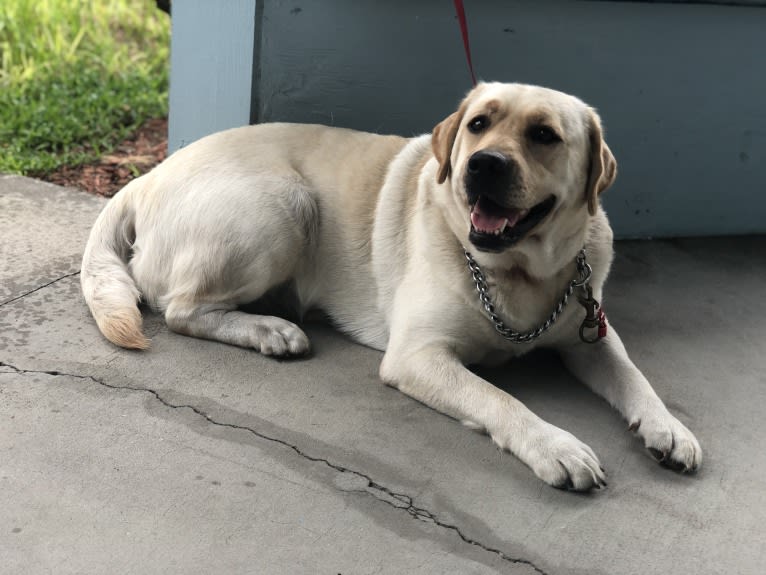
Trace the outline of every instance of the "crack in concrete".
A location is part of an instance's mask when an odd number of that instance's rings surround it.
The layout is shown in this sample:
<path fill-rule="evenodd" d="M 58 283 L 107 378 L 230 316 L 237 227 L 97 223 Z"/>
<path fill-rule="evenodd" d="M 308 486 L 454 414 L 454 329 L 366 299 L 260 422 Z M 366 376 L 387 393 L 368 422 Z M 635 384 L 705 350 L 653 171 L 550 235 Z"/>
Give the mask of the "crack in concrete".
<path fill-rule="evenodd" d="M 45 284 L 35 288 L 22 294 L 12 298 L 0 303 L 0 307 L 1 307 L 19 300 L 38 291 L 50 286 L 62 280 L 76 276 L 80 274 L 80 270 L 70 273 L 55 279 Z"/>
<path fill-rule="evenodd" d="M 53 376 L 63 376 L 87 380 L 112 390 L 123 390 L 148 393 L 163 405 L 172 409 L 188 409 L 213 425 L 247 432 L 260 439 L 275 443 L 287 448 L 306 460 L 322 464 L 342 474 L 349 474 L 368 482 L 364 489 L 341 489 L 347 493 L 358 493 L 368 495 L 397 509 L 407 511 L 413 518 L 453 532 L 464 542 L 492 554 L 509 563 L 528 566 L 541 575 L 550 575 L 529 560 L 511 556 L 501 550 L 486 545 L 464 534 L 458 526 L 438 519 L 436 515 L 427 509 L 416 506 L 412 497 L 392 490 L 376 482 L 366 474 L 306 453 L 297 446 L 279 438 L 266 435 L 250 427 L 218 421 L 195 406 L 186 404 L 174 404 L 165 399 L 155 390 L 148 388 L 114 385 L 89 375 L 72 374 L 58 371 L 28 370 L 0 361 L 0 367 L 8 368 L 17 374 L 41 374 Z"/>

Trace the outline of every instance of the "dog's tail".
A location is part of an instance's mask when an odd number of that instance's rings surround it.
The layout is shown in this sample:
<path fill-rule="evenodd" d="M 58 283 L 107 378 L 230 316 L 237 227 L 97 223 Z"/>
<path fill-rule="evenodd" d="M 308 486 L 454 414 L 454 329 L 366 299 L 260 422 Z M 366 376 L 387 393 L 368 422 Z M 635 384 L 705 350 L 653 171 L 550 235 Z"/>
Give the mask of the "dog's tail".
<path fill-rule="evenodd" d="M 142 317 L 137 305 L 141 295 L 129 272 L 127 264 L 135 237 L 135 212 L 131 201 L 134 193 L 144 185 L 145 176 L 132 181 L 111 200 L 99 216 L 91 232 L 85 249 L 81 270 L 81 285 L 86 302 L 102 334 L 110 341 L 119 346 L 134 349 L 145 349 L 149 347 L 149 341 L 142 332 Z"/>

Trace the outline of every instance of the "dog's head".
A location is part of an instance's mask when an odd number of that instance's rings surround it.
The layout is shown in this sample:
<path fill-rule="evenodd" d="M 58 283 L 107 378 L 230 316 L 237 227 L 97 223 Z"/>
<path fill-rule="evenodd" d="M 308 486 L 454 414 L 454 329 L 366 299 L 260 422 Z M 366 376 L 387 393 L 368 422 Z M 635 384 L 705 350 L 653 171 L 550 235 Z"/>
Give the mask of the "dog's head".
<path fill-rule="evenodd" d="M 550 248 L 583 232 L 589 214 L 594 216 L 598 208 L 598 195 L 613 183 L 616 173 L 616 163 L 603 138 L 600 120 L 595 111 L 576 98 L 550 89 L 516 84 L 482 83 L 469 93 L 456 112 L 435 127 L 432 137 L 433 153 L 438 163 L 437 182 L 448 187 L 451 195 L 447 202 L 453 227 L 466 248 L 472 247 L 483 252 L 502 253 L 515 246 L 521 251 L 526 244 L 537 243 Z"/>

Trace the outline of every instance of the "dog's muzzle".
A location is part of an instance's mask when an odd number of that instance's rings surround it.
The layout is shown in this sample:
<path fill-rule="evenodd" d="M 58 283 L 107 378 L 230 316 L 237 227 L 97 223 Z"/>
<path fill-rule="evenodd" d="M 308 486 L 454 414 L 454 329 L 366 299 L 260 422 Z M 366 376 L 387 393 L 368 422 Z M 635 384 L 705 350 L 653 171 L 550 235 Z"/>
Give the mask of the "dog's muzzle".
<path fill-rule="evenodd" d="M 532 207 L 521 207 L 516 196 L 520 187 L 519 169 L 517 163 L 511 158 L 499 152 L 491 150 L 482 150 L 473 154 L 468 160 L 465 177 L 465 188 L 470 209 L 471 228 L 468 240 L 480 251 L 498 252 L 513 245 L 522 239 L 550 213 L 555 203 L 555 196 L 550 196 Z"/>

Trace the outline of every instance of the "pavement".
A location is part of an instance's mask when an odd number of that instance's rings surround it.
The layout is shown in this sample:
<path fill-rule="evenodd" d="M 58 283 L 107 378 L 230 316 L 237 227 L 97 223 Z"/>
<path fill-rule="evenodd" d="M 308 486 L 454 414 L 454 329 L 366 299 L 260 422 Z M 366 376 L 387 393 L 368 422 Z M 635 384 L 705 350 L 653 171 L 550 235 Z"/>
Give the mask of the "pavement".
<path fill-rule="evenodd" d="M 766 289 L 766 237 L 620 242 L 604 302 L 632 357 L 673 412 L 698 435 L 706 458 L 697 474 L 682 476 L 660 467 L 647 454 L 618 415 L 565 372 L 556 357 L 545 352 L 481 374 L 518 397 L 543 418 L 571 432 L 594 449 L 608 473 L 609 488 L 583 496 L 545 486 L 524 465 L 479 434 L 379 383 L 377 371 L 381 353 L 360 346 L 319 323 L 305 326 L 315 349 L 311 359 L 278 362 L 250 351 L 171 334 L 157 316 L 146 315 L 146 329 L 154 344 L 147 353 L 119 350 L 101 337 L 79 293 L 79 262 L 89 229 L 105 201 L 87 194 L 20 177 L 0 175 L 0 571 L 4 574 L 385 574 L 761 574 L 766 563 L 766 431 L 766 355 L 763 300 Z"/>

